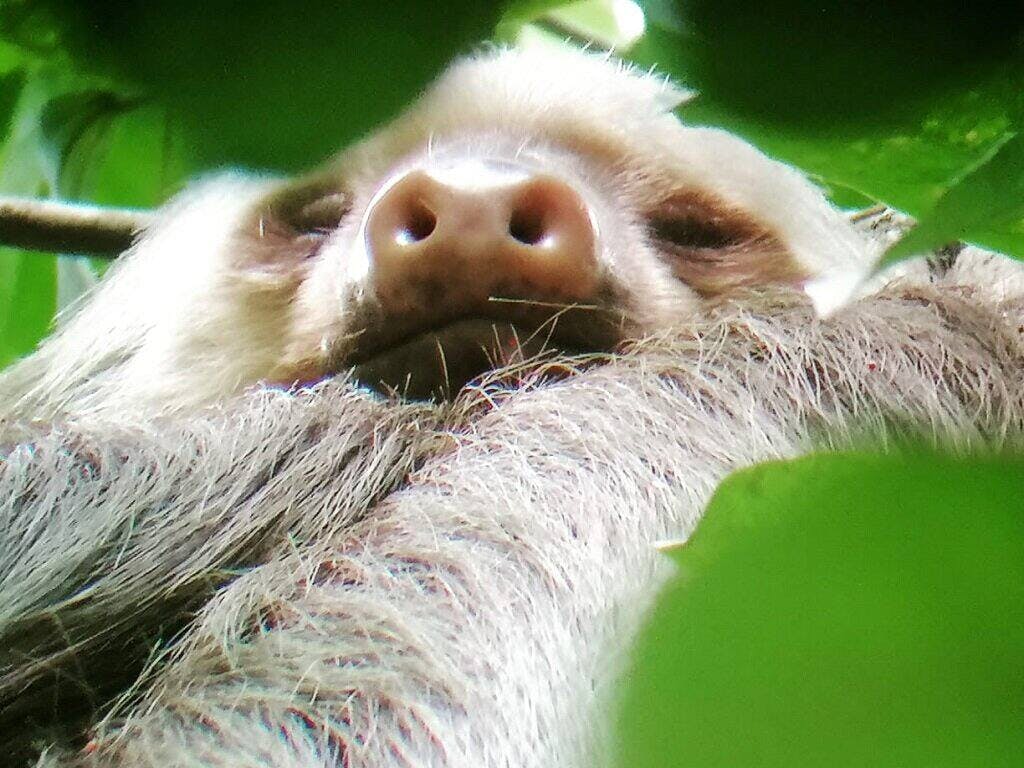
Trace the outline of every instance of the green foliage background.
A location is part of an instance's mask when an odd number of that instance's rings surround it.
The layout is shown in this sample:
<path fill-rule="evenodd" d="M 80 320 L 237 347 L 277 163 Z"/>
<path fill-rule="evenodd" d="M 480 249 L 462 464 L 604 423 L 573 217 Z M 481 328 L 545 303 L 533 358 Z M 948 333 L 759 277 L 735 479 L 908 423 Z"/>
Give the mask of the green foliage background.
<path fill-rule="evenodd" d="M 623 765 L 1010 765 L 1008 756 L 1024 754 L 1024 698 L 1020 465 L 1017 459 L 829 457 L 756 470 L 723 488 L 692 546 L 678 554 L 682 575 L 666 595 L 640 647 L 625 700 L 622 747 Z M 306 169 L 394 114 L 452 57 L 487 39 L 508 43 L 525 31 L 557 41 L 569 35 L 580 39 L 607 27 L 609 2 L 592 0 L 588 9 L 550 0 L 509 2 L 387 3 L 305 2 L 4 0 L 0 5 L 0 193 L 80 199 L 121 206 L 155 207 L 197 173 L 230 165 L 285 173 Z M 1024 256 L 1024 7 L 997 10 L 955 3 L 761 2 L 756 7 L 733 0 L 646 0 L 646 34 L 624 53 L 700 90 L 679 112 L 687 120 L 724 126 L 810 173 L 842 206 L 888 203 L 918 218 L 919 227 L 889 254 L 896 259 L 961 239 Z M 100 266 L 78 259 L 0 249 L 0 367 L 28 352 L 50 327 L 55 311 L 78 295 Z"/>

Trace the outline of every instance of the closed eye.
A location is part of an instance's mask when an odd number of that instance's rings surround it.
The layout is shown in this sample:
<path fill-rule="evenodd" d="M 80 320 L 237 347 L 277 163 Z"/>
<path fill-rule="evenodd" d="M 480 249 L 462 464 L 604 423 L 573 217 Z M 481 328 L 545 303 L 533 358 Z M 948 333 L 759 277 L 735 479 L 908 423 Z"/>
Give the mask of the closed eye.
<path fill-rule="evenodd" d="M 750 215 L 706 194 L 692 191 L 681 191 L 664 200 L 647 214 L 647 228 L 652 245 L 676 276 L 701 295 L 710 296 L 737 289 L 777 284 L 797 285 L 808 278 L 807 270 L 799 264 L 780 237 Z"/>
<path fill-rule="evenodd" d="M 296 232 L 323 237 L 328 235 L 340 226 L 351 206 L 348 196 L 340 192 L 332 192 L 300 206 L 289 218 L 289 223 Z"/>
<path fill-rule="evenodd" d="M 681 248 L 704 249 L 720 249 L 744 243 L 764 233 L 764 229 L 752 218 L 729 208 L 723 203 L 703 194 L 695 192 L 680 192 L 661 202 L 648 216 L 648 227 L 653 238 L 664 244 Z"/>
<path fill-rule="evenodd" d="M 351 198 L 339 185 L 336 179 L 322 178 L 290 186 L 275 194 L 269 205 L 269 216 L 295 236 L 306 236 L 317 239 L 323 239 L 341 225 L 351 208 Z"/>
<path fill-rule="evenodd" d="M 295 269 L 317 255 L 328 238 L 343 222 L 351 208 L 349 196 L 340 190 L 336 182 L 321 179 L 286 187 L 274 193 L 254 216 L 244 230 L 249 244 L 238 264 L 240 270 L 266 276 L 271 274 L 296 275 Z"/>
<path fill-rule="evenodd" d="M 685 215 L 677 218 L 669 218 L 653 219 L 649 221 L 649 227 L 652 237 L 656 240 L 669 245 L 687 248 L 702 248 L 721 249 L 736 244 L 743 235 L 735 230 L 731 231 L 719 222 L 691 215 Z"/>

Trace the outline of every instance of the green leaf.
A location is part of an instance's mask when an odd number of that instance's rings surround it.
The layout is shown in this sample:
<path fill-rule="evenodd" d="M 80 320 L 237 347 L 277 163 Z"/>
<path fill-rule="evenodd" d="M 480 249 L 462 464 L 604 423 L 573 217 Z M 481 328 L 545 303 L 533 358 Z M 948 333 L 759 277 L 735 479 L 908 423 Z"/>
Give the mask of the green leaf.
<path fill-rule="evenodd" d="M 723 126 L 747 139 L 772 156 L 797 165 L 828 187 L 839 185 L 918 217 L 924 216 L 952 183 L 985 159 L 1014 133 L 1014 124 L 1002 94 L 1011 88 L 1013 78 L 1007 74 L 976 85 L 976 90 L 963 92 L 927 105 L 919 105 L 919 112 L 905 114 L 898 123 L 876 126 L 837 125 L 830 131 L 764 123 L 727 111 L 704 93 L 683 107 L 681 113 L 686 122 Z"/>
<path fill-rule="evenodd" d="M 523 26 L 534 21 L 553 9 L 572 4 L 573 0 L 513 0 L 505 4 L 505 8 L 495 26 L 494 38 L 509 45 L 516 40 Z"/>
<path fill-rule="evenodd" d="M 0 137 L 5 137 L 10 127 L 16 104 L 24 86 L 25 76 L 21 70 L 15 70 L 0 75 Z"/>
<path fill-rule="evenodd" d="M 90 171 L 103 163 L 106 134 L 113 122 L 134 105 L 120 93 L 108 88 L 78 87 L 74 85 L 49 84 L 52 90 L 40 107 L 37 120 L 38 129 L 34 138 L 46 156 L 57 180 L 55 194 L 62 197 L 81 198 L 87 194 L 88 184 L 84 180 Z"/>
<path fill-rule="evenodd" d="M 50 9 L 35 0 L 5 0 L 0 5 L 0 35 L 3 39 L 1 48 L 16 52 L 21 58 L 31 58 L 59 55 L 60 35 L 58 25 Z"/>
<path fill-rule="evenodd" d="M 0 39 L 0 74 L 7 75 L 13 72 L 24 69 L 31 61 L 31 57 L 23 50 L 17 46 Z"/>
<path fill-rule="evenodd" d="M 882 201 L 921 219 L 942 195 L 1019 130 L 1024 109 L 1024 54 L 1017 36 L 1022 14 L 988 16 L 942 5 L 924 12 L 910 4 L 880 5 L 869 9 L 847 3 L 816 3 L 813 10 L 792 2 L 760 4 L 757 13 L 741 12 L 734 2 L 679 4 L 682 24 L 648 24 L 648 35 L 630 54 L 644 65 L 657 64 L 685 84 L 700 89 L 700 94 L 679 111 L 686 122 L 722 126 L 744 137 L 768 153 L 802 168 L 844 202 Z M 986 244 L 1012 245 L 1018 233 L 1013 226 L 984 234 Z"/>
<path fill-rule="evenodd" d="M 908 257 L 928 252 L 951 242 L 967 241 L 1024 258 L 1024 136 L 1017 135 L 1008 138 L 980 163 L 946 190 L 929 213 L 922 217 L 915 228 L 891 247 L 880 261 L 880 267 Z"/>
<path fill-rule="evenodd" d="M 166 108 L 152 104 L 130 106 L 105 115 L 83 130 L 68 147 L 60 174 L 60 194 L 64 196 L 112 206 L 151 207 L 160 205 L 198 170 L 196 160 L 189 155 L 189 148 L 180 126 L 169 118 Z"/>
<path fill-rule="evenodd" d="M 180 0 L 173 2 L 118 0 L 84 3 L 66 0 L 43 2 L 60 21 L 67 52 L 81 69 L 116 78 L 154 100 L 184 132 L 201 167 L 239 164 L 247 167 L 298 170 L 316 164 L 404 107 L 452 57 L 490 35 L 501 7 L 467 0 L 446 4 L 442 13 L 432 4 L 357 4 L 318 0 L 298 4 L 220 0 Z"/>
<path fill-rule="evenodd" d="M 3 248 L 0 252 L 0 368 L 32 351 L 38 342 L 48 331 L 56 308 L 56 261 L 39 254 Z"/>
<path fill-rule="evenodd" d="M 122 96 L 90 78 L 81 78 L 56 66 L 30 67 L 27 73 L 17 72 L 24 84 L 11 104 L 10 128 L 0 148 L 0 192 L 25 195 L 58 195 L 124 204 L 153 204 L 162 198 L 151 191 L 161 178 L 158 165 L 139 162 L 148 147 L 162 149 L 166 142 L 159 140 L 148 142 L 136 134 L 135 140 L 124 145 L 124 154 L 130 154 L 136 174 L 114 179 L 115 195 L 109 195 L 103 180 L 119 167 L 111 161 L 112 137 L 138 113 Z M 72 302 L 82 288 L 92 282 L 85 262 L 56 260 L 53 255 L 0 250 L 0 333 L 0 366 L 30 351 L 49 330 L 56 309 Z"/>
<path fill-rule="evenodd" d="M 625 686 L 620 724 L 620 765 L 701 768 L 713 766 L 886 766 L 943 768 L 1017 766 L 1024 751 L 1024 471 L 1024 460 L 1008 458 L 955 459 L 923 453 L 894 456 L 848 453 L 764 465 L 735 474 L 723 483 L 691 541 L 671 554 L 680 567 L 640 639 Z"/>
<path fill-rule="evenodd" d="M 901 114 L 905 107 L 916 103 L 940 101 L 955 84 L 983 78 L 986 70 L 1020 55 L 1024 6 L 989 15 L 962 4 L 934 3 L 926 7 L 912 0 L 901 0 L 870 6 L 838 0 L 762 0 L 755 9 L 742 0 L 677 0 L 677 29 L 684 30 L 689 70 L 681 73 L 691 86 L 710 94 L 737 113 L 757 117 L 761 122 L 802 126 L 814 125 L 827 130 L 838 124 L 878 124 Z"/>

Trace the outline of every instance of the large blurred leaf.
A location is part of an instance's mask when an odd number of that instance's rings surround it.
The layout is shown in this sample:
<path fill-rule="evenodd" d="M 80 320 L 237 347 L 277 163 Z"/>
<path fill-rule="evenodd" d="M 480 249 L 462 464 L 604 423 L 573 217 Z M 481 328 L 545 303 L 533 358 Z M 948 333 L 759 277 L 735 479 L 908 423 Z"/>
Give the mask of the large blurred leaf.
<path fill-rule="evenodd" d="M 941 1 L 924 4 L 910 0 L 876 3 L 829 0 L 764 0 L 754 6 L 741 0 L 676 0 L 674 22 L 687 65 L 689 84 L 715 96 L 717 100 L 742 114 L 755 115 L 767 123 L 816 124 L 828 130 L 839 122 L 877 124 L 881 118 L 899 117 L 907 104 L 945 98 L 953 83 L 983 76 L 984 71 L 1020 53 L 1020 34 L 1024 26 L 1024 5 L 1007 3 L 998 8 Z M 664 0 L 657 0 L 655 24 L 665 24 Z"/>
<path fill-rule="evenodd" d="M 0 64 L 0 124 L 5 130 L 10 123 L 17 99 L 21 92 L 25 76 L 23 70 L 17 67 L 13 67 L 8 71 L 4 71 Z"/>
<path fill-rule="evenodd" d="M 752 118 L 728 111 L 705 93 L 684 108 L 683 117 L 691 122 L 720 124 L 740 133 L 775 156 L 789 160 L 830 184 L 844 185 L 918 216 L 928 211 L 949 185 L 986 157 L 1014 131 L 1014 103 L 1018 98 L 1017 71 L 1010 69 L 989 73 L 988 78 L 931 102 L 918 102 L 897 121 L 861 126 L 838 124 L 826 129 L 812 125 L 797 127 L 755 122 Z"/>
<path fill-rule="evenodd" d="M 697 1 L 677 4 L 679 13 L 666 24 L 649 18 L 647 37 L 631 54 L 644 63 L 656 63 L 702 93 L 681 111 L 687 121 L 724 126 L 817 177 L 840 202 L 882 201 L 920 218 L 928 216 L 938 201 L 1020 130 L 1024 106 L 1024 60 L 1021 31 L 1024 6 L 990 13 L 960 5 L 902 3 L 888 4 L 759 2 L 756 12 L 732 2 L 716 3 Z M 996 221 L 975 218 L 959 229 L 963 239 L 1024 255 L 1021 219 Z M 1003 163 L 1007 196 L 1024 170 Z M 953 200 L 980 209 L 985 206 L 970 189 Z M 929 240 L 928 247 L 944 244 Z"/>
<path fill-rule="evenodd" d="M 849 454 L 814 456 L 793 462 L 770 464 L 736 474 L 721 486 L 691 542 L 672 553 L 681 570 L 664 594 L 638 646 L 635 665 L 628 676 L 620 728 L 622 766 L 760 766 L 893 766 L 910 767 L 1017 766 L 1024 746 L 1024 461 L 1007 459 L 955 460 L 927 454 L 898 457 Z"/>
<path fill-rule="evenodd" d="M 102 0 L 85 4 L 68 0 L 53 0 L 40 4 L 53 10 L 65 43 L 80 66 L 123 80 L 154 98 L 182 123 L 202 165 L 236 164 L 283 169 L 307 168 L 404 106 L 454 54 L 490 34 L 501 6 L 464 0 L 439 7 L 433 4 L 307 2 L 303 3 L 235 2 L 231 0 L 180 0 L 173 2 Z"/>
<path fill-rule="evenodd" d="M 58 157 L 58 196 L 89 200 L 100 204 L 131 207 L 158 206 L 182 186 L 187 178 L 197 171 L 197 162 L 188 152 L 180 126 L 171 120 L 165 108 L 112 93 L 84 90 L 61 95 L 48 102 L 41 114 L 39 143 L 51 154 Z"/>

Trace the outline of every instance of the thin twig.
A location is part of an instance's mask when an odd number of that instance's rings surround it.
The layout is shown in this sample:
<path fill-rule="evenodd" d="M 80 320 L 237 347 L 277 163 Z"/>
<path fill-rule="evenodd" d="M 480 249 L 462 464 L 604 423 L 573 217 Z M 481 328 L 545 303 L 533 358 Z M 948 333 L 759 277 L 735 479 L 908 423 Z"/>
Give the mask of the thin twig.
<path fill-rule="evenodd" d="M 884 204 L 876 204 L 865 209 L 860 210 L 853 213 L 849 216 L 851 222 L 856 223 L 875 216 L 880 215 L 890 209 Z"/>
<path fill-rule="evenodd" d="M 47 252 L 89 255 L 113 259 L 128 248 L 134 241 L 153 221 L 153 214 L 142 210 L 106 208 L 69 202 L 0 196 L 0 245 Z"/>

